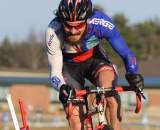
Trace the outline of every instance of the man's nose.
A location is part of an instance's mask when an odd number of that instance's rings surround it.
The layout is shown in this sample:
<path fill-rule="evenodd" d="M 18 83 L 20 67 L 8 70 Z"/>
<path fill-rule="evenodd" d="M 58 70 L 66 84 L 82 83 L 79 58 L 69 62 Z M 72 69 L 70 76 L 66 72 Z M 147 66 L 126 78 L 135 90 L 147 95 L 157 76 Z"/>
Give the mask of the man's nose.
<path fill-rule="evenodd" d="M 76 27 L 72 27 L 70 31 L 72 34 L 75 34 L 79 31 L 74 28 Z"/>

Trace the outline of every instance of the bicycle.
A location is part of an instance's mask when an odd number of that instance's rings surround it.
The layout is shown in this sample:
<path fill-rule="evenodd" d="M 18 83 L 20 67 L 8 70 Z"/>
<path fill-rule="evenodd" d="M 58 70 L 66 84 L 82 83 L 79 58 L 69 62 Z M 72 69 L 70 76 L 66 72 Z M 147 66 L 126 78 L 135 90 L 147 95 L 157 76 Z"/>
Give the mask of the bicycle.
<path fill-rule="evenodd" d="M 96 130 L 113 130 L 110 126 L 106 124 L 105 120 L 104 111 L 105 104 L 104 103 L 104 98 L 109 94 L 120 93 L 126 91 L 134 91 L 136 94 L 136 99 L 137 103 L 136 106 L 135 113 L 139 113 L 141 109 L 142 106 L 141 97 L 145 99 L 146 99 L 142 91 L 138 88 L 135 89 L 135 87 L 127 86 L 116 86 L 115 89 L 106 88 L 94 87 L 96 88 L 87 87 L 87 89 L 81 90 L 76 91 L 74 94 L 76 96 L 73 96 L 73 92 L 71 91 L 67 102 L 68 108 L 68 113 L 67 117 L 68 117 L 72 114 L 73 104 L 82 103 L 83 103 L 86 105 L 86 109 L 87 111 L 85 117 L 86 126 L 87 130 L 93 130 L 92 116 L 97 113 L 98 115 L 98 125 L 96 126 Z M 96 96 L 96 106 L 93 107 L 88 105 L 88 96 L 94 93 Z"/>

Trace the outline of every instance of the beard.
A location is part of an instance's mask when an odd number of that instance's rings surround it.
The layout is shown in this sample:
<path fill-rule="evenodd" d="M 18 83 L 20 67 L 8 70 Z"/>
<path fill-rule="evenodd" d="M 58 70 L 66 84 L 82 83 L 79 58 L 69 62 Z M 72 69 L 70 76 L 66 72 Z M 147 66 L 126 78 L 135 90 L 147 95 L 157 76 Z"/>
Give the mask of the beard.
<path fill-rule="evenodd" d="M 79 33 L 75 34 L 66 34 L 65 36 L 65 40 L 71 44 L 76 44 L 80 42 L 82 38 L 81 34 Z"/>
<path fill-rule="evenodd" d="M 84 36 L 86 32 L 85 30 L 82 35 L 80 31 L 75 33 L 75 34 L 70 33 L 72 32 L 65 32 L 64 30 L 64 35 L 65 41 L 69 42 L 68 43 L 73 45 L 74 43 L 74 45 L 80 43 L 84 37 Z M 79 36 L 79 38 L 76 38 L 77 37 Z M 74 38 L 74 37 L 75 37 L 75 38 Z"/>

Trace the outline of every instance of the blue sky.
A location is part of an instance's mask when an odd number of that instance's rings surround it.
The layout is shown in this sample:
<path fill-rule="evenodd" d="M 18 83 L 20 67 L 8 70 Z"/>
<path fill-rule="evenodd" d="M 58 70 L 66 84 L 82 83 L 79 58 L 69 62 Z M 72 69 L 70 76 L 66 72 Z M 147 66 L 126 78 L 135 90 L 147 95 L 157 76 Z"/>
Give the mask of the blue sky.
<path fill-rule="evenodd" d="M 33 29 L 37 32 L 40 32 L 45 31 L 49 22 L 54 16 L 52 12 L 53 12 L 53 10 L 57 8 L 59 1 L 60 0 L 1 0 L 0 5 L 0 40 L 1 40 L 6 36 L 7 36 L 13 40 L 20 40 L 25 39 L 28 35 L 31 29 Z M 106 10 L 107 14 L 111 16 L 117 13 L 124 13 L 128 18 L 130 23 L 134 23 L 141 22 L 145 20 L 152 19 L 159 17 L 160 19 L 160 0 L 92 0 L 94 4 L 98 4 L 102 6 Z"/>

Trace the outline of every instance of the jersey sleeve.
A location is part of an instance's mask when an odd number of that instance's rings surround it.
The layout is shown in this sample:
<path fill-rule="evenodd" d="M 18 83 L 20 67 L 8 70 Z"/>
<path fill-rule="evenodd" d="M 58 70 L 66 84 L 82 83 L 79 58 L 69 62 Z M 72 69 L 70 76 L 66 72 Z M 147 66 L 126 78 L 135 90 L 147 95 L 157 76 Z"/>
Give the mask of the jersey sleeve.
<path fill-rule="evenodd" d="M 49 26 L 46 33 L 46 46 L 48 59 L 50 70 L 50 80 L 53 87 L 57 90 L 59 90 L 62 84 L 66 83 L 65 82 L 62 75 L 62 71 L 63 61 L 61 47 L 60 40 L 55 32 L 55 29 L 54 28 Z"/>
<path fill-rule="evenodd" d="M 112 35 L 108 37 L 108 40 L 112 47 L 122 58 L 125 64 L 126 72 L 129 73 L 133 73 L 137 74 L 138 72 L 138 65 L 137 61 L 138 62 L 134 53 L 129 49 L 127 44 L 116 28 L 115 28 L 113 33 Z"/>
<path fill-rule="evenodd" d="M 111 19 L 112 18 L 110 18 L 104 14 L 102 13 L 100 17 L 101 22 L 100 22 L 101 24 L 99 25 L 100 35 L 101 38 L 105 38 L 109 42 L 112 47 L 120 56 L 122 58 L 125 65 L 126 71 L 128 73 L 136 73 L 134 74 L 138 73 L 138 62 L 135 55 L 129 48 L 123 37 L 121 35 L 117 28 L 113 23 Z"/>

